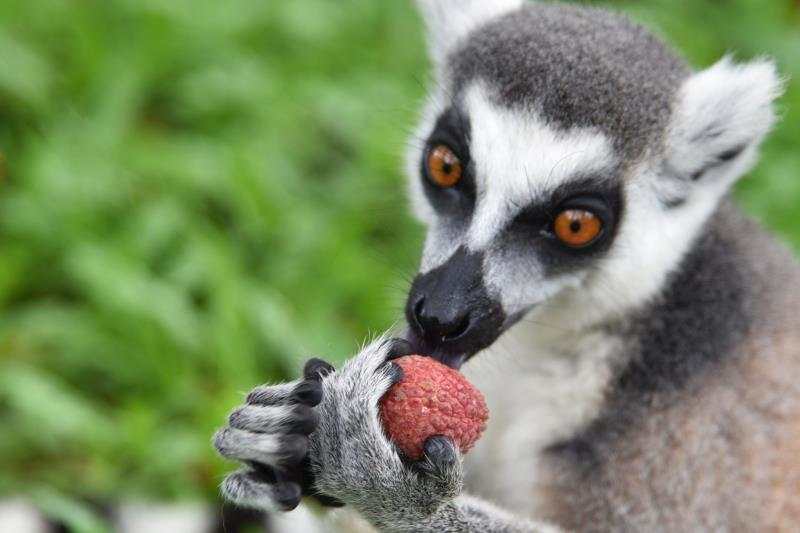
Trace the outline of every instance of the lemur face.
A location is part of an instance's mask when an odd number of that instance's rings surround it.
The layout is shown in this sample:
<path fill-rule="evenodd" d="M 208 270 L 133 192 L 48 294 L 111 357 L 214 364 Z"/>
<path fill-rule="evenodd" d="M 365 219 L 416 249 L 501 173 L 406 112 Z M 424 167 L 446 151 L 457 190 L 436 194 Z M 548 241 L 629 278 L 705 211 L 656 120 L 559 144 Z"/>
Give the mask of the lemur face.
<path fill-rule="evenodd" d="M 764 63 L 739 68 L 726 61 L 693 76 L 682 60 L 646 31 L 626 19 L 603 11 L 555 4 L 524 4 L 518 0 L 485 1 L 419 0 L 426 19 L 438 79 L 407 158 L 411 195 L 416 214 L 428 229 L 420 270 L 411 288 L 406 309 L 410 338 L 420 349 L 454 366 L 489 345 L 525 315 L 537 313 L 565 329 L 601 319 L 651 298 L 734 179 L 748 167 L 758 143 L 773 119 L 770 104 L 780 86 L 771 65 Z M 720 112 L 740 114 L 735 118 L 720 116 Z M 745 132 L 738 122 L 751 120 Z M 757 90 L 755 82 L 768 83 Z"/>
<path fill-rule="evenodd" d="M 429 229 L 419 274 L 412 287 L 407 310 L 409 325 L 431 346 L 454 349 L 457 357 L 484 348 L 528 311 L 552 298 L 566 287 L 578 287 L 595 264 L 609 252 L 624 212 L 624 188 L 620 176 L 621 162 L 607 136 L 586 127 L 559 131 L 533 110 L 515 110 L 496 103 L 488 87 L 476 81 L 438 116 L 423 146 L 416 153 L 417 167 L 412 189 Z"/>

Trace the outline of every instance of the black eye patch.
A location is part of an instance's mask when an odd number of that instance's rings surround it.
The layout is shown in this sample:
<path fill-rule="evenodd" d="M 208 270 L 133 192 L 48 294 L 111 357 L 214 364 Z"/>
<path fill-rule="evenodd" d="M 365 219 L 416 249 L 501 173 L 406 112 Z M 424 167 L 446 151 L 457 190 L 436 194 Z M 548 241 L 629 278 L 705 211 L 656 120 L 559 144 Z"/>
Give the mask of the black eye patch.
<path fill-rule="evenodd" d="M 428 146 L 432 146 L 438 144 L 446 144 L 462 159 L 462 163 L 466 166 L 469 162 L 469 144 L 471 129 L 469 118 L 456 106 L 451 106 L 440 115 L 427 142 Z"/>
<path fill-rule="evenodd" d="M 470 218 L 474 206 L 476 189 L 473 166 L 471 160 L 469 148 L 470 134 L 470 125 L 468 117 L 456 106 L 451 106 L 440 115 L 431 134 L 427 139 L 420 164 L 421 176 L 425 193 L 429 201 L 434 208 L 444 214 L 466 218 Z M 434 184 L 430 177 L 427 161 L 432 150 L 441 145 L 447 146 L 460 160 L 463 176 L 455 186 L 447 188 L 443 188 Z"/>
<path fill-rule="evenodd" d="M 622 187 L 618 180 L 607 178 L 584 178 L 570 181 L 557 188 L 548 199 L 529 204 L 511 221 L 506 230 L 506 244 L 525 248 L 535 252 L 540 262 L 545 265 L 548 275 L 583 266 L 587 260 L 594 259 L 608 250 L 616 234 L 623 212 L 623 198 Z M 603 225 L 602 234 L 592 245 L 584 248 L 576 249 L 566 246 L 555 237 L 552 226 L 555 219 L 561 212 L 568 209 L 587 210 L 599 217 Z"/>

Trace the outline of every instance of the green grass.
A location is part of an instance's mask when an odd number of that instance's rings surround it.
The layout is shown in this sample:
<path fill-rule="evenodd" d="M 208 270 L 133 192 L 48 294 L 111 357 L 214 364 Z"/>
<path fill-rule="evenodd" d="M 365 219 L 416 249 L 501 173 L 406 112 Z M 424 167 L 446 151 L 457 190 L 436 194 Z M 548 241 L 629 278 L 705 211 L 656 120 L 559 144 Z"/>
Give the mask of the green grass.
<path fill-rule="evenodd" d="M 210 497 L 229 466 L 214 457 L 209 437 L 244 392 L 259 382 L 286 378 L 311 353 L 342 359 L 370 334 L 388 328 L 400 315 L 405 279 L 414 269 L 422 234 L 407 216 L 400 168 L 403 145 L 424 92 L 427 64 L 420 26 L 408 2 L 281 0 L 5 0 L 0 6 L 0 310 L 0 493 L 47 490 L 48 498 L 175 498 Z M 743 59 L 766 53 L 776 57 L 783 73 L 800 78 L 800 13 L 794 0 L 629 1 L 612 3 L 660 30 L 698 66 L 706 66 L 730 49 Z M 764 149 L 764 161 L 739 188 L 744 205 L 796 246 L 800 245 L 800 86 L 793 82 L 781 104 L 784 119 Z"/>

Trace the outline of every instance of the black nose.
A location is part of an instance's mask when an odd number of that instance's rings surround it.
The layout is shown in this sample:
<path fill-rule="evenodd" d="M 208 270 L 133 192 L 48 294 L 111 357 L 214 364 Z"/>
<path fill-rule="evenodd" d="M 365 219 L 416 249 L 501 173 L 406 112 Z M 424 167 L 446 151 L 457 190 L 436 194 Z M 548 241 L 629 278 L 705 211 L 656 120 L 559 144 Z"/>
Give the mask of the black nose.
<path fill-rule="evenodd" d="M 424 295 L 420 295 L 413 307 L 412 315 L 415 323 L 414 325 L 426 338 L 444 341 L 456 340 L 462 336 L 470 329 L 470 315 L 469 310 L 428 303 Z"/>
<path fill-rule="evenodd" d="M 417 276 L 411 288 L 406 308 L 406 316 L 412 333 L 417 340 L 422 341 L 422 348 L 439 353 L 458 353 L 471 355 L 491 344 L 502 332 L 505 316 L 499 303 L 491 299 L 483 282 L 483 256 L 479 253 L 471 253 L 460 247 L 445 263 L 430 271 Z"/>

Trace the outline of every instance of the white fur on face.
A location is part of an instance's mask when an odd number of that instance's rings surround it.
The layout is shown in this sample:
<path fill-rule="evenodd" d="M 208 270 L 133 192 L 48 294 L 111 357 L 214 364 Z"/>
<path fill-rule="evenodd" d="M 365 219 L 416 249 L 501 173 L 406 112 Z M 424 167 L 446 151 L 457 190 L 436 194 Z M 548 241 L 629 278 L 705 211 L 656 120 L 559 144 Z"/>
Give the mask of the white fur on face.
<path fill-rule="evenodd" d="M 594 266 L 580 285 L 562 292 L 545 307 L 532 311 L 531 318 L 566 325 L 575 330 L 626 313 L 643 305 L 664 287 L 668 275 L 678 266 L 732 184 L 751 168 L 756 159 L 759 144 L 774 121 L 772 101 L 780 91 L 780 83 L 771 64 L 762 62 L 744 67 L 732 65 L 727 59 L 689 79 L 681 91 L 678 105 L 667 136 L 666 159 L 647 160 L 633 168 L 625 179 L 625 211 L 614 242 L 607 256 Z M 731 161 L 717 164 L 715 157 L 735 147 L 744 147 L 742 153 Z M 668 209 L 663 204 L 664 198 L 684 198 L 683 205 Z M 704 167 L 708 169 L 698 180 L 691 180 L 692 174 Z"/>
<path fill-rule="evenodd" d="M 713 66 L 690 77 L 679 91 L 676 106 L 666 137 L 665 155 L 634 167 L 626 179 L 624 216 L 609 254 L 591 271 L 579 289 L 568 291 L 546 308 L 533 313 L 562 314 L 561 319 L 570 321 L 576 328 L 635 309 L 654 296 L 664 285 L 668 274 L 676 268 L 731 185 L 750 169 L 755 162 L 759 145 L 775 120 L 773 101 L 781 92 L 782 84 L 772 63 L 764 60 L 742 65 L 733 64 L 728 57 Z M 741 149 L 742 153 L 730 161 L 720 162 L 719 155 L 733 149 Z M 677 208 L 665 209 L 664 200 L 681 198 L 685 202 Z M 707 169 L 698 179 L 692 179 L 700 169 Z"/>
<path fill-rule="evenodd" d="M 664 285 L 667 275 L 677 266 L 706 221 L 731 186 L 754 163 L 760 143 L 775 119 L 772 103 L 782 88 L 773 64 L 765 60 L 736 66 L 727 58 L 688 79 L 677 95 L 676 109 L 666 135 L 664 151 L 651 150 L 650 158 L 627 170 L 624 180 L 624 215 L 608 255 L 587 270 L 547 280 L 533 256 L 493 248 L 492 244 L 518 211 L 531 202 L 546 201 L 554 189 L 577 176 L 601 175 L 617 163 L 610 141 L 603 134 L 587 128 L 563 131 L 550 126 L 532 111 L 512 110 L 495 105 L 482 85 L 476 84 L 464 92 L 462 105 L 471 125 L 470 150 L 476 173 L 477 195 L 475 210 L 468 228 L 449 228 L 450 221 L 440 218 L 423 194 L 419 176 L 420 146 L 410 155 L 411 187 L 416 213 L 430 228 L 422 262 L 423 273 L 443 263 L 460 246 L 485 253 L 484 278 L 491 293 L 500 300 L 508 316 L 548 301 L 548 306 L 533 311 L 534 316 L 557 313 L 575 329 L 628 311 L 647 302 Z M 432 98 L 419 131 L 419 139 L 429 136 L 436 117 L 434 111 L 442 111 L 448 103 L 443 91 Z M 741 147 L 742 153 L 730 161 L 717 162 L 721 153 Z M 678 198 L 685 202 L 678 207 L 666 209 L 663 201 Z M 694 181 L 690 177 L 700 169 L 706 169 L 701 179 Z"/>
<path fill-rule="evenodd" d="M 447 261 L 463 243 L 465 239 L 465 229 L 457 226 L 443 219 L 429 227 L 423 250 L 420 271 L 422 273 L 428 272 Z"/>
<path fill-rule="evenodd" d="M 561 130 L 550 126 L 533 111 L 511 110 L 494 104 L 483 87 L 477 83 L 465 92 L 462 105 L 471 125 L 470 150 L 474 166 L 477 193 L 475 209 L 468 227 L 456 227 L 454 221 L 439 216 L 423 192 L 419 170 L 423 147 L 419 145 L 413 147 L 408 158 L 411 197 L 415 213 L 429 228 L 421 265 L 421 273 L 429 271 L 445 262 L 459 246 L 485 253 L 484 276 L 488 288 L 501 302 L 507 315 L 511 315 L 549 298 L 564 288 L 578 284 L 582 276 L 573 275 L 545 280 L 542 267 L 533 260 L 533 254 L 515 254 L 506 250 L 492 250 L 494 241 L 520 211 L 533 202 L 547 202 L 556 188 L 571 180 L 602 173 L 617 164 L 609 139 L 601 133 L 587 128 Z M 448 104 L 441 92 L 431 98 L 415 139 L 424 139 L 431 133 L 438 113 Z M 537 236 L 531 235 L 532 247 Z"/>
<path fill-rule="evenodd" d="M 645 170 L 634 169 L 626 184 L 624 213 L 614 241 L 606 256 L 595 263 L 579 283 L 563 291 L 545 305 L 532 311 L 530 318 L 552 324 L 558 324 L 568 330 L 577 331 L 602 321 L 613 319 L 641 306 L 655 296 L 664 287 L 668 274 L 678 266 L 705 222 L 715 209 L 719 200 L 719 194 L 713 191 L 700 191 L 688 204 L 676 209 L 666 209 L 650 186 L 652 180 L 661 179 Z"/>
<path fill-rule="evenodd" d="M 471 124 L 470 152 L 474 164 L 478 192 L 477 203 L 469 235 L 468 247 L 473 250 L 484 250 L 508 222 L 530 203 L 546 201 L 559 186 L 572 179 L 594 175 L 612 167 L 616 161 L 610 141 L 600 132 L 586 128 L 576 128 L 564 131 L 550 126 L 533 111 L 512 110 L 493 104 L 486 90 L 477 83 L 465 92 L 464 105 Z"/>

